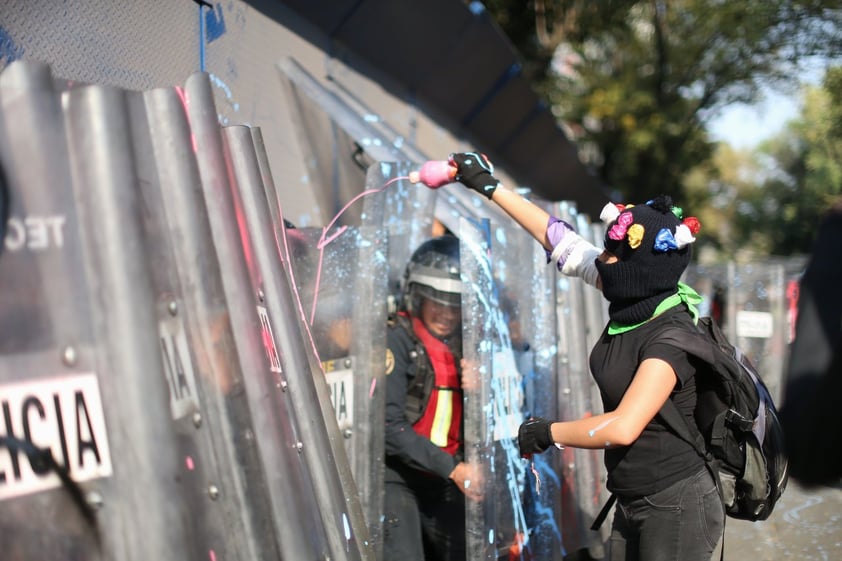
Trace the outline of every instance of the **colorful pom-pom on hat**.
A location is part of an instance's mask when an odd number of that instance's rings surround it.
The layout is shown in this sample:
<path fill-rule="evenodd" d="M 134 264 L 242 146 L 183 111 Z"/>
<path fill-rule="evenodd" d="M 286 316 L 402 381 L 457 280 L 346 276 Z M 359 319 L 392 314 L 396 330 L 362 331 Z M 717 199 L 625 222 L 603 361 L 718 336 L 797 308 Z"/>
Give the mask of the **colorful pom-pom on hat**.
<path fill-rule="evenodd" d="M 609 311 L 613 319 L 624 321 L 641 321 L 647 319 L 659 302 L 676 291 L 678 282 L 690 260 L 689 245 L 695 242 L 695 235 L 699 230 L 699 221 L 693 217 L 682 218 L 684 210 L 672 204 L 672 199 L 667 196 L 659 196 L 645 204 L 637 205 L 606 205 L 600 216 L 603 220 L 615 217 L 606 224 L 605 249 L 616 256 L 619 261 L 609 264 L 597 262 L 604 294 L 611 304 Z"/>

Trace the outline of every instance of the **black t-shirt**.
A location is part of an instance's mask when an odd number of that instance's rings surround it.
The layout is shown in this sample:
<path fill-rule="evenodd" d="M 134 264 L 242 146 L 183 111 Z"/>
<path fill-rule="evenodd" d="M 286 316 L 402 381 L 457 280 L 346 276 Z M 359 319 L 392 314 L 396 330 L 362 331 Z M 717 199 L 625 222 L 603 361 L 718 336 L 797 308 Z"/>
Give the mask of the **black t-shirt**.
<path fill-rule="evenodd" d="M 590 357 L 590 369 L 600 390 L 605 412 L 616 409 L 642 361 L 649 358 L 658 358 L 670 364 L 678 377 L 671 398 L 680 412 L 692 422 L 696 403 L 694 359 L 680 349 L 657 341 L 656 333 L 668 320 L 685 323 L 692 329 L 692 319 L 685 306 L 679 305 L 631 331 L 615 335 L 609 335 L 606 328 L 592 350 Z M 618 495 L 633 497 L 652 494 L 696 472 L 703 467 L 704 463 L 693 447 L 673 433 L 657 414 L 648 424 L 635 442 L 628 446 L 606 449 L 604 457 L 608 475 L 607 488 Z"/>

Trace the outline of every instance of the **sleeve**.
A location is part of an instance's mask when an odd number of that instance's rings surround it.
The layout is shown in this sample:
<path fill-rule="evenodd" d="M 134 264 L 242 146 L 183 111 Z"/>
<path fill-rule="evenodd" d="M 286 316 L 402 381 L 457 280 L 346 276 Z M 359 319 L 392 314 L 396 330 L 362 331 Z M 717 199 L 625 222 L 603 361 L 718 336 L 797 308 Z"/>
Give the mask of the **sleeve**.
<path fill-rule="evenodd" d="M 691 364 L 690 359 L 686 351 L 672 345 L 665 343 L 653 342 L 646 346 L 642 351 L 640 359 L 641 362 L 648 358 L 656 358 L 667 362 L 673 369 L 677 377 L 678 383 L 676 389 L 682 389 L 695 374 L 695 367 Z"/>
<path fill-rule="evenodd" d="M 603 251 L 578 235 L 572 225 L 553 216 L 549 217 L 546 233 L 547 239 L 553 248 L 552 252 L 547 251 L 547 263 L 556 261 L 558 270 L 567 276 L 579 277 L 588 284 L 597 288 L 598 274 L 595 261 Z"/>
<path fill-rule="evenodd" d="M 400 326 L 389 327 L 387 334 L 387 365 L 385 419 L 385 455 L 414 469 L 431 472 L 444 479 L 448 478 L 456 464 L 456 460 L 449 454 L 415 431 L 405 417 L 405 408 L 407 391 L 414 374 L 414 363 L 409 353 L 415 348 L 413 342 Z"/>

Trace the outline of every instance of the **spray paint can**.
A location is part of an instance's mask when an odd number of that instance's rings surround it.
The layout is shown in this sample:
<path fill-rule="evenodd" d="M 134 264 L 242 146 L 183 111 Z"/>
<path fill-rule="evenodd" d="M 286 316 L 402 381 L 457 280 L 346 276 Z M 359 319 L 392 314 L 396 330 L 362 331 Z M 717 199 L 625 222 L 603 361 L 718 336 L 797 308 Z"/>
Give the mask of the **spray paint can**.
<path fill-rule="evenodd" d="M 422 183 L 431 188 L 435 189 L 454 181 L 458 170 L 448 161 L 428 161 L 422 165 L 418 171 L 409 172 L 409 181 L 413 183 Z"/>

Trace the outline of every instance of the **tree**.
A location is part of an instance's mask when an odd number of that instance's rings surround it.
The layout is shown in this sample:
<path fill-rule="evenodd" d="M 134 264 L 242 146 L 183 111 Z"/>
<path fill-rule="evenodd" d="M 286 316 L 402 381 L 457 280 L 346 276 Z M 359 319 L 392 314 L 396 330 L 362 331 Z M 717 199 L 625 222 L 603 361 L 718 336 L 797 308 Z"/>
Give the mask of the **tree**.
<path fill-rule="evenodd" d="M 623 200 L 640 201 L 662 192 L 682 199 L 688 170 L 711 160 L 715 151 L 705 132 L 705 122 L 727 103 L 755 101 L 763 84 L 793 87 L 801 60 L 813 56 L 838 56 L 842 51 L 842 3 L 837 0 L 636 0 L 533 0 L 524 11 L 522 0 L 489 0 L 488 9 L 525 58 L 524 71 L 550 103 L 578 146 L 583 159 Z"/>
<path fill-rule="evenodd" d="M 776 136 L 768 140 L 755 150 L 736 150 L 726 144 L 719 145 L 710 161 L 695 167 L 685 177 L 687 206 L 696 210 L 703 226 L 698 245 L 701 249 L 702 259 L 707 261 L 734 258 L 738 260 L 755 260 L 770 255 L 787 256 L 809 254 L 821 217 L 842 194 L 842 68 L 830 68 L 821 87 L 805 87 L 802 93 L 802 112 Z"/>
<path fill-rule="evenodd" d="M 842 67 L 828 70 L 821 87 L 809 87 L 804 90 L 802 115 L 791 123 L 782 133 L 763 144 L 755 157 L 755 166 L 768 170 L 753 187 L 740 194 L 734 217 L 736 239 L 749 240 L 756 251 L 777 255 L 806 254 L 810 251 L 821 217 L 829 208 L 835 199 L 842 196 L 842 83 Z"/>

